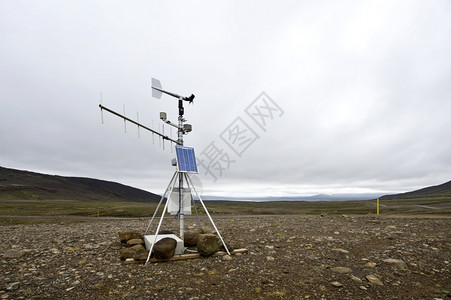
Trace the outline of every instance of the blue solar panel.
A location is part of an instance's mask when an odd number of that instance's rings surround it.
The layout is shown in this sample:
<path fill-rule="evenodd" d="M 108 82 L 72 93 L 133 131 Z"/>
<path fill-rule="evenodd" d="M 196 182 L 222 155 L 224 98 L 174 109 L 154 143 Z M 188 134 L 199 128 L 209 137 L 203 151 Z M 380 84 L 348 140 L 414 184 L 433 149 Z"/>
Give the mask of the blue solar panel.
<path fill-rule="evenodd" d="M 195 156 L 194 149 L 195 148 L 188 147 L 176 146 L 177 167 L 179 172 L 183 172 L 198 173 L 198 169 Z"/>

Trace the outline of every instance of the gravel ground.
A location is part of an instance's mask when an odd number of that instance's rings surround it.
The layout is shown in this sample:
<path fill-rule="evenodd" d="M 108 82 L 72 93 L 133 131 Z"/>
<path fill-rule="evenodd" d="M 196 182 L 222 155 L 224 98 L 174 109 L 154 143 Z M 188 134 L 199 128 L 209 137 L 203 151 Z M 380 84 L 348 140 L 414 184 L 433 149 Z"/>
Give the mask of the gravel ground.
<path fill-rule="evenodd" d="M 451 299 L 451 217 L 321 216 L 288 215 L 284 216 L 256 216 L 214 217 L 215 222 L 227 243 L 235 247 L 248 249 L 248 254 L 234 255 L 231 259 L 216 257 L 147 264 L 127 264 L 120 260 L 118 232 L 128 230 L 145 230 L 148 220 L 110 220 L 94 219 L 74 222 L 66 219 L 53 224 L 15 225 L 0 226 L 0 299 L 290 299 Z M 177 230 L 179 222 L 169 217 L 164 220 L 162 229 Z M 195 224 L 198 220 L 194 218 L 186 220 L 186 227 L 209 224 Z"/>

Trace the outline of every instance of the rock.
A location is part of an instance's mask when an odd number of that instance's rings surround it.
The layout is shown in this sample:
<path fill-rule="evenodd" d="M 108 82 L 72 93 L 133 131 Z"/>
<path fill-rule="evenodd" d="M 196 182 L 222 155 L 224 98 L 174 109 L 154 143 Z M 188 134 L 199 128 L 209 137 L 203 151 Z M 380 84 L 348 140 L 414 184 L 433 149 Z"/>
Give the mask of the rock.
<path fill-rule="evenodd" d="M 168 259 L 174 256 L 175 250 L 177 245 L 177 241 L 175 239 L 166 237 L 162 239 L 155 243 L 154 247 L 153 248 L 153 254 L 155 258 L 160 259 Z"/>
<path fill-rule="evenodd" d="M 200 234 L 198 240 L 198 246 L 197 244 L 198 251 L 201 255 L 207 257 L 212 255 L 220 250 L 221 244 L 220 240 L 219 239 L 216 235 L 212 234 Z"/>
<path fill-rule="evenodd" d="M 118 233 L 121 243 L 125 243 L 130 240 L 133 239 L 143 239 L 143 235 L 140 232 L 136 231 L 126 231 L 124 232 L 118 232 Z"/>
<path fill-rule="evenodd" d="M 372 268 L 376 267 L 376 263 L 372 262 L 367 262 L 365 265 L 365 267 Z"/>
<path fill-rule="evenodd" d="M 362 280 L 360 278 L 353 275 L 350 275 L 350 278 L 354 281 L 358 283 L 362 283 Z"/>
<path fill-rule="evenodd" d="M 112 250 L 120 250 L 122 248 L 122 244 L 121 243 L 116 241 L 116 242 L 111 243 L 109 247 Z"/>
<path fill-rule="evenodd" d="M 333 249 L 332 250 L 332 251 L 341 253 L 346 254 L 350 253 L 349 252 L 348 250 L 337 248 Z"/>
<path fill-rule="evenodd" d="M 186 231 L 184 234 L 184 245 L 188 247 L 193 247 L 197 246 L 199 234 L 201 234 L 201 230 L 200 229 L 196 231 Z"/>
<path fill-rule="evenodd" d="M 335 287 L 341 287 L 344 285 L 342 284 L 341 283 L 337 281 L 332 281 L 334 282 L 330 282 L 331 285 Z"/>
<path fill-rule="evenodd" d="M 144 243 L 143 239 L 131 239 L 126 242 L 127 247 L 131 247 L 137 245 L 143 245 Z"/>
<path fill-rule="evenodd" d="M 267 256 L 266 259 L 268 261 L 274 261 L 275 259 L 275 258 L 271 256 Z"/>
<path fill-rule="evenodd" d="M 374 275 L 370 274 L 372 275 L 367 275 L 366 278 L 370 283 L 375 285 L 384 286 L 384 285 L 380 279 Z"/>
<path fill-rule="evenodd" d="M 130 248 L 124 248 L 120 250 L 120 256 L 121 260 L 125 260 L 130 258 L 134 258 L 135 253 L 136 251 L 134 249 Z"/>
<path fill-rule="evenodd" d="M 401 260 L 397 259 L 393 259 L 389 258 L 390 259 L 384 259 L 383 262 L 394 265 L 396 269 L 403 271 L 403 270 L 407 270 L 407 266 L 405 262 Z"/>
<path fill-rule="evenodd" d="M 223 260 L 226 261 L 231 261 L 232 259 L 233 258 L 229 255 L 225 255 L 224 257 L 223 255 Z"/>
<path fill-rule="evenodd" d="M 15 249 L 11 249 L 4 252 L 3 257 L 6 258 L 18 258 L 22 257 L 25 253 L 25 251 Z"/>
<path fill-rule="evenodd" d="M 149 253 L 150 252 L 143 247 L 142 248 L 137 250 L 135 253 L 133 258 L 137 261 L 146 261 Z"/>
<path fill-rule="evenodd" d="M 85 244 L 84 247 L 85 250 L 90 250 L 94 249 L 94 246 L 90 244 Z"/>
<path fill-rule="evenodd" d="M 136 245 L 135 245 L 129 248 L 135 249 L 133 250 L 137 251 L 143 249 L 144 249 L 146 248 L 142 245 L 140 244 Z"/>
<path fill-rule="evenodd" d="M 347 267 L 335 267 L 331 269 L 333 270 L 332 271 L 336 272 L 340 274 L 347 274 L 352 273 L 352 269 Z"/>

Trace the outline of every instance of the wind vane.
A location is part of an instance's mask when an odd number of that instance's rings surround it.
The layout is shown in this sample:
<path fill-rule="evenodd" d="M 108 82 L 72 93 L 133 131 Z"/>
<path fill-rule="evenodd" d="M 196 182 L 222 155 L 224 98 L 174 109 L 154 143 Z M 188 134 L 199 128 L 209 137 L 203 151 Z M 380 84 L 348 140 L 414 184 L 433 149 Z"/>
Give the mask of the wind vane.
<path fill-rule="evenodd" d="M 222 243 L 226 252 L 230 255 L 229 251 L 201 198 L 195 188 L 189 175 L 191 173 L 198 173 L 194 149 L 190 147 L 184 147 L 183 142 L 183 135 L 192 131 L 192 126 L 185 123 L 183 102 L 193 103 L 195 96 L 183 97 L 175 93 L 163 90 L 159 80 L 152 78 L 152 96 L 156 98 L 160 99 L 163 93 L 178 99 L 178 124 L 175 124 L 168 120 L 166 112 L 160 112 L 160 118 L 164 123 L 176 128 L 178 133 L 178 139 L 174 140 L 163 133 L 161 133 L 146 126 L 125 116 L 125 106 L 123 115 L 106 107 L 101 102 L 99 105 L 102 115 L 102 124 L 103 122 L 103 110 L 104 110 L 123 119 L 125 125 L 127 121 L 138 126 L 138 135 L 140 127 L 159 136 L 163 141 L 163 149 L 165 139 L 175 144 L 176 158 L 172 160 L 172 165 L 177 166 L 176 170 L 157 207 L 144 233 L 146 247 L 150 249 L 146 263 L 148 263 L 154 246 L 157 241 L 165 237 L 169 237 L 174 238 L 177 242 L 176 254 L 183 254 L 184 250 L 184 214 L 191 214 L 191 203 L 198 214 L 194 200 L 193 193 L 195 193 Z M 160 228 L 166 211 L 177 216 L 180 222 L 180 239 L 172 234 L 159 234 Z M 165 199 L 166 201 L 155 235 L 146 235 L 150 228 L 160 206 Z M 184 181 L 186 181 L 187 188 L 184 188 Z M 174 187 L 178 181 L 178 188 Z"/>

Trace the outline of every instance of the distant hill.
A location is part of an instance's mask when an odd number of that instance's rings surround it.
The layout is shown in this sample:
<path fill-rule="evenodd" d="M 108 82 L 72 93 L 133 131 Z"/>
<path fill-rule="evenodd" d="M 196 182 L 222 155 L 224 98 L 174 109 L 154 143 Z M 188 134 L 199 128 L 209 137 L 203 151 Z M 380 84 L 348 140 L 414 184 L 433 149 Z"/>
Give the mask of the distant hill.
<path fill-rule="evenodd" d="M 380 198 L 382 200 L 396 200 L 419 199 L 425 199 L 434 201 L 435 200 L 441 200 L 439 201 L 447 200 L 451 201 L 451 181 L 438 185 L 424 188 L 410 192 L 403 193 L 399 194 L 390 195 L 386 195 Z"/>
<path fill-rule="evenodd" d="M 95 179 L 76 177 L 66 177 L 53 175 L 49 175 L 0 167 L 0 199 L 5 200 L 57 200 L 106 201 L 123 201 L 146 202 L 158 202 L 161 196 L 139 189 L 113 182 Z"/>
<path fill-rule="evenodd" d="M 357 193 L 355 194 L 320 194 L 309 196 L 287 196 L 275 197 L 271 196 L 265 197 L 237 197 L 215 196 L 211 196 L 207 195 L 203 196 L 203 199 L 221 201 L 221 200 L 234 201 L 242 201 L 261 202 L 284 201 L 307 201 L 311 202 L 316 201 L 347 201 L 368 200 L 375 199 L 384 194 L 380 193 Z"/>

